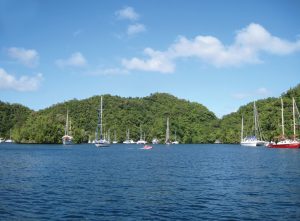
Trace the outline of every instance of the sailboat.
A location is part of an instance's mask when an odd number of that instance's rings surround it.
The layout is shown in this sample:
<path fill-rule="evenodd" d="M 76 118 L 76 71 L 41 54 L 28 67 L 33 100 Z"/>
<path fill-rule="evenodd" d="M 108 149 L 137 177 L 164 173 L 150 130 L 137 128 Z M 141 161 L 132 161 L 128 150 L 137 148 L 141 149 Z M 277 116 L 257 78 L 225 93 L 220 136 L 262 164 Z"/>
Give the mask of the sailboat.
<path fill-rule="evenodd" d="M 0 143 L 6 142 L 4 141 L 6 140 L 0 137 Z"/>
<path fill-rule="evenodd" d="M 292 98 L 293 108 L 293 139 L 286 139 L 285 137 L 284 118 L 284 114 L 283 101 L 281 97 L 281 113 L 282 123 L 281 128 L 282 126 L 282 131 L 281 140 L 278 142 L 277 143 L 273 142 L 268 143 L 267 146 L 271 148 L 300 148 L 300 141 L 296 139 L 296 131 L 295 112 L 297 111 L 299 116 L 299 112 L 294 98 Z"/>
<path fill-rule="evenodd" d="M 125 144 L 134 144 L 135 142 L 131 139 L 130 138 L 130 131 L 131 130 L 127 129 L 126 134 L 126 140 L 122 143 Z"/>
<path fill-rule="evenodd" d="M 143 140 L 143 135 L 141 125 L 140 127 L 140 140 L 139 140 L 135 143 L 140 144 L 146 144 L 147 142 L 145 139 L 145 135 L 144 133 L 144 138 Z"/>
<path fill-rule="evenodd" d="M 260 128 L 258 118 L 258 114 L 255 101 L 254 102 L 253 106 L 254 118 L 254 135 L 250 136 L 248 136 L 244 138 L 243 135 L 244 126 L 243 117 L 242 118 L 241 138 L 241 140 L 240 144 L 243 146 L 263 146 L 267 143 L 265 141 L 261 140 L 262 137 Z"/>
<path fill-rule="evenodd" d="M 172 144 L 179 144 L 179 143 L 176 138 L 176 129 L 175 131 L 175 141 L 172 142 Z"/>
<path fill-rule="evenodd" d="M 166 145 L 170 145 L 171 143 L 169 133 L 169 118 L 168 116 L 167 121 L 166 136 L 165 143 Z"/>
<path fill-rule="evenodd" d="M 152 144 L 159 144 L 159 140 L 157 138 L 153 138 L 152 140 Z"/>
<path fill-rule="evenodd" d="M 101 99 L 100 108 L 98 110 L 98 121 L 96 131 L 95 142 L 95 146 L 98 147 L 105 147 L 109 146 L 109 142 L 103 137 L 103 132 L 102 128 L 103 124 L 102 122 L 103 114 L 103 99 L 101 95 Z"/>
<path fill-rule="evenodd" d="M 114 132 L 114 137 L 113 144 L 117 144 L 118 143 L 116 135 L 116 129 Z"/>
<path fill-rule="evenodd" d="M 13 139 L 12 141 L 11 132 L 11 128 L 10 130 L 10 138 L 6 140 L 5 139 L 5 143 L 14 143 Z"/>
<path fill-rule="evenodd" d="M 111 142 L 110 137 L 110 128 L 106 133 L 104 137 L 104 138 L 107 142 L 109 145 L 111 143 L 110 140 Z"/>
<path fill-rule="evenodd" d="M 70 145 L 74 142 L 72 142 L 73 138 L 71 135 L 71 119 L 69 122 L 68 112 L 69 112 L 67 109 L 67 115 L 65 129 L 65 134 L 62 138 L 62 141 L 64 145 Z"/>

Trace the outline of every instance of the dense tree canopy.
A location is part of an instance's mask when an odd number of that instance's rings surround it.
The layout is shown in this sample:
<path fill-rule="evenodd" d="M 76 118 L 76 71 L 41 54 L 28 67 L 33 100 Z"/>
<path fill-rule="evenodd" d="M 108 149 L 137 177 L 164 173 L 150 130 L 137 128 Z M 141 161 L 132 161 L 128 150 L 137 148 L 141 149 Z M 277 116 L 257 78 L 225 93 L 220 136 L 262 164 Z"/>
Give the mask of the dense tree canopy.
<path fill-rule="evenodd" d="M 11 130 L 13 134 L 13 129 L 22 127 L 22 126 L 25 122 L 31 113 L 34 113 L 30 109 L 19 104 L 13 104 L 5 103 L 0 101 L 0 138 L 3 138 L 8 139 L 10 136 L 10 132 Z"/>
<path fill-rule="evenodd" d="M 122 141 L 126 139 L 126 130 L 130 129 L 130 137 L 135 140 L 139 139 L 140 133 L 140 127 L 146 136 L 146 140 L 150 141 L 154 138 L 158 138 L 162 143 L 165 139 L 166 123 L 167 116 L 170 118 L 170 134 L 172 141 L 176 130 L 177 138 L 181 143 L 211 143 L 218 139 L 226 143 L 238 143 L 240 140 L 242 114 L 244 117 L 245 135 L 251 135 L 254 126 L 253 121 L 253 102 L 241 107 L 238 111 L 225 116 L 219 120 L 214 114 L 201 104 L 177 98 L 169 94 L 163 93 L 156 93 L 144 98 L 124 98 L 117 96 L 103 95 L 104 132 L 109 133 L 112 140 L 116 132 L 117 140 Z M 66 119 L 66 114 L 68 109 L 72 125 L 72 134 L 76 143 L 81 143 L 94 139 L 95 130 L 97 122 L 97 113 L 100 103 L 100 96 L 94 96 L 90 98 L 82 100 L 71 100 L 63 103 L 59 103 L 48 108 L 35 112 L 21 105 L 0 102 L 0 137 L 8 138 L 11 130 L 14 141 L 25 143 L 61 143 L 61 139 L 64 134 L 64 127 Z M 281 119 L 281 106 L 279 98 L 267 98 L 256 102 L 259 115 L 259 120 L 263 135 L 266 141 L 278 137 L 281 133 L 280 127 Z M 286 134 L 290 136 L 292 133 L 292 97 L 295 97 L 297 105 L 300 103 L 300 84 L 282 95 L 284 100 L 285 110 L 284 114 L 286 122 Z"/>

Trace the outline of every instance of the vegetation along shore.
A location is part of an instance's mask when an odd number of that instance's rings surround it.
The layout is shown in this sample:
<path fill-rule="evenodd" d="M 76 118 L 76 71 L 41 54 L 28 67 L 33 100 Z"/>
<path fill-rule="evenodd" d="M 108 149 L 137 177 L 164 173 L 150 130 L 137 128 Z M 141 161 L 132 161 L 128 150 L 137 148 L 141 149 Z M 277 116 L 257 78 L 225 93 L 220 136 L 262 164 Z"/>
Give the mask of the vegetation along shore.
<path fill-rule="evenodd" d="M 124 98 L 117 96 L 103 95 L 104 101 L 103 108 L 104 112 L 103 129 L 112 136 L 116 134 L 118 141 L 126 140 L 126 132 L 129 128 L 131 138 L 138 140 L 142 128 L 146 140 L 150 141 L 154 138 L 161 140 L 165 140 L 166 122 L 168 116 L 170 120 L 170 134 L 171 140 L 176 135 L 180 143 L 213 143 L 218 140 L 224 143 L 240 143 L 241 118 L 243 114 L 244 122 L 244 133 L 250 133 L 253 129 L 253 104 L 251 103 L 240 107 L 237 111 L 224 116 L 220 119 L 211 111 L 201 104 L 177 98 L 169 94 L 163 93 L 155 93 L 143 98 Z M 74 138 L 73 143 L 84 143 L 94 139 L 97 122 L 97 111 L 100 101 L 100 95 L 81 100 L 72 100 L 56 104 L 43 110 L 35 111 L 19 104 L 13 104 L 5 103 L 0 101 L 0 137 L 5 138 L 12 137 L 15 142 L 22 143 L 61 143 L 66 120 L 66 113 L 68 109 L 70 119 L 72 119 L 72 133 Z M 266 140 L 271 140 L 276 138 L 280 133 L 280 99 L 273 97 L 256 101 L 256 105 L 259 112 L 259 118 L 262 131 Z M 300 104 L 300 84 L 282 94 L 285 105 L 285 111 L 286 119 L 292 121 L 291 117 L 292 113 L 292 97 L 294 97 L 297 104 Z M 286 126 L 286 135 L 292 135 L 292 127 Z M 287 122 L 287 125 L 292 125 L 292 122 Z M 299 117 L 297 120 L 299 126 Z"/>

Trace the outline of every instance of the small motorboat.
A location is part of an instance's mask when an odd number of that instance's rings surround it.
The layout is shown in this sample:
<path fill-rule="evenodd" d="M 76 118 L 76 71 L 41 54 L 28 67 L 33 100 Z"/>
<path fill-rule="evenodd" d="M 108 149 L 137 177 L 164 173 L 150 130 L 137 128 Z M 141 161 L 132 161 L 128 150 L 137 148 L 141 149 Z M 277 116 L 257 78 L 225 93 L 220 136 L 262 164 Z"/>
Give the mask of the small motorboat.
<path fill-rule="evenodd" d="M 152 146 L 148 145 L 146 145 L 142 148 L 140 149 L 142 149 L 149 150 L 147 149 L 152 149 Z"/>

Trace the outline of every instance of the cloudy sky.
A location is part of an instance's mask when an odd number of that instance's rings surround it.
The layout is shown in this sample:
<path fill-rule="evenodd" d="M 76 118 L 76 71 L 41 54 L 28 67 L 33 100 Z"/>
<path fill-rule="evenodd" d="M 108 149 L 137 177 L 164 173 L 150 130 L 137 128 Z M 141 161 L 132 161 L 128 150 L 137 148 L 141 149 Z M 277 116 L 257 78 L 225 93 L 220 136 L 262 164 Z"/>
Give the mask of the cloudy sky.
<path fill-rule="evenodd" d="M 282 0 L 246 1 L 182 0 L 170 1 L 153 0 L 119 1 L 105 0 L 101 1 L 95 0 L 0 0 L 0 100 L 12 103 L 20 103 L 37 110 L 74 98 L 81 99 L 96 95 L 108 93 L 125 97 L 143 97 L 155 92 L 166 92 L 182 98 L 204 104 L 219 117 L 237 110 L 239 106 L 258 99 L 275 96 L 300 83 L 300 1 Z"/>

